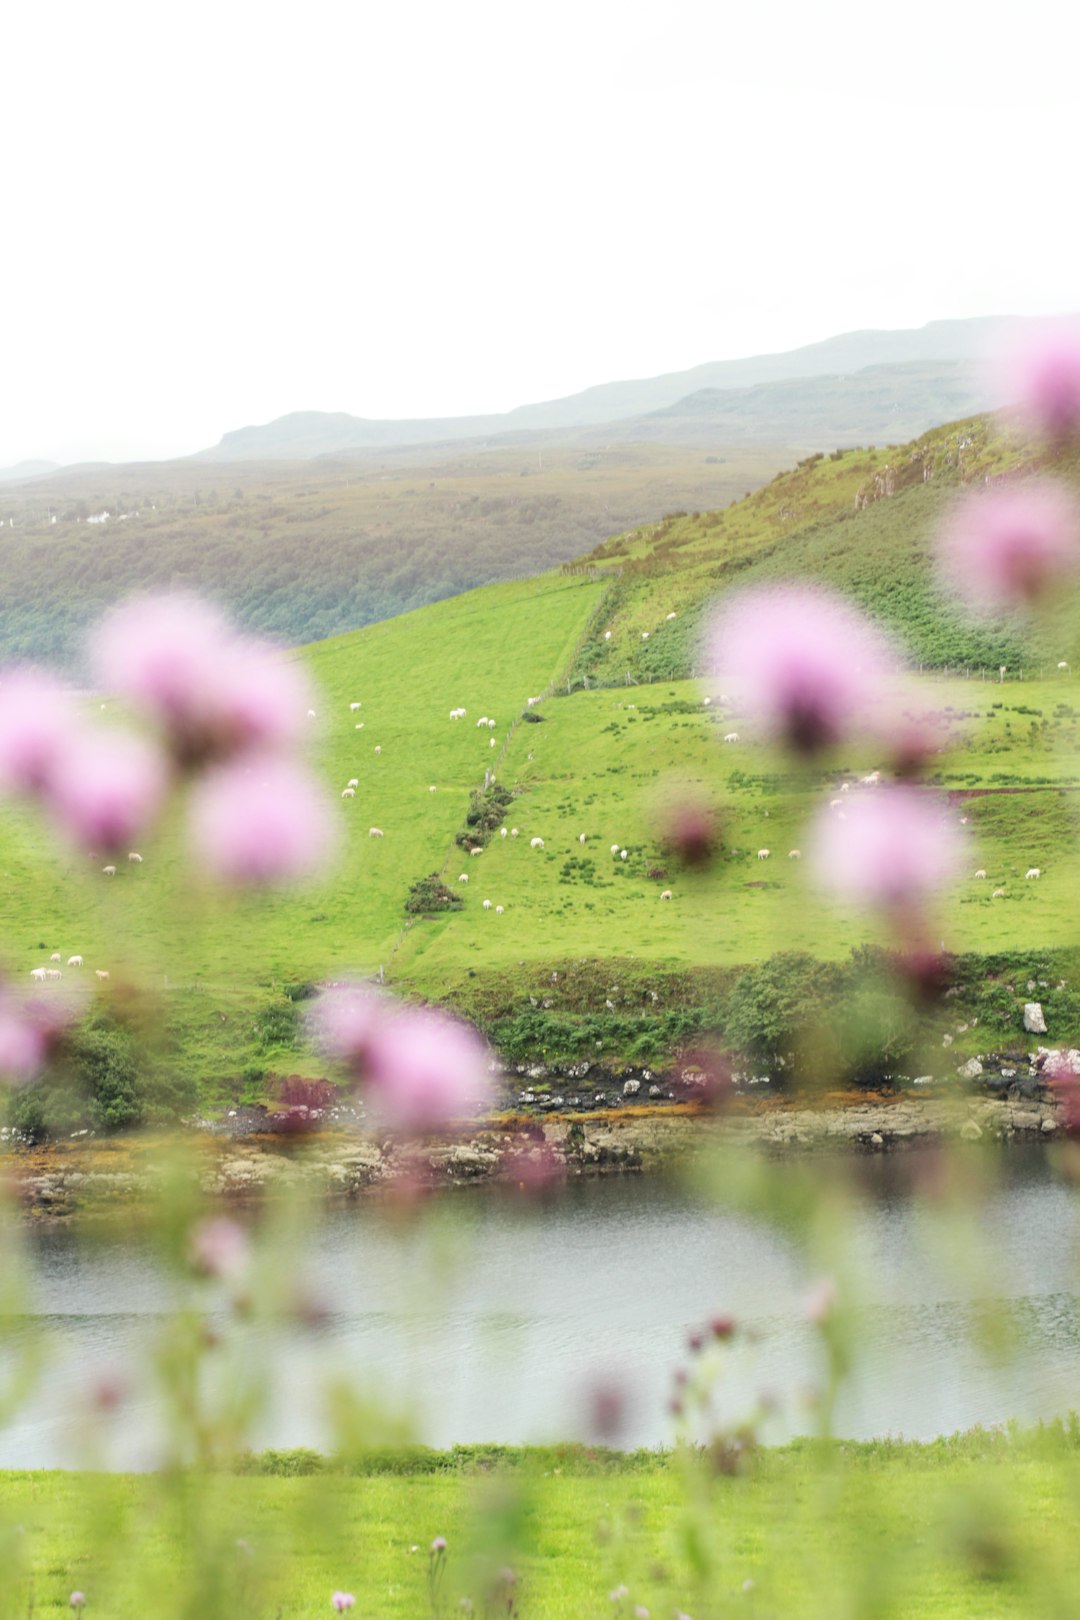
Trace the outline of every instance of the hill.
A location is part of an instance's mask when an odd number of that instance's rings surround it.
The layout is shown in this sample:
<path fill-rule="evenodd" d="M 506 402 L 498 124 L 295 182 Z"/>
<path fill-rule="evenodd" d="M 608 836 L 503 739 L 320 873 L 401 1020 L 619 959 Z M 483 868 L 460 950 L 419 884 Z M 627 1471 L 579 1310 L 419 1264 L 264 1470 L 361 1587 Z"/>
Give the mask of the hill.
<path fill-rule="evenodd" d="M 51 861 L 30 819 L 8 815 L 0 832 L 8 965 L 21 976 L 55 949 L 108 967 L 121 987 L 129 970 L 162 988 L 185 1071 L 197 1077 L 204 1100 L 260 1096 L 266 1072 L 318 1072 L 317 1060 L 300 1048 L 293 1000 L 306 980 L 381 969 L 404 988 L 466 1008 L 514 1055 L 657 1063 L 709 1022 L 723 1022 L 727 992 L 741 967 L 795 946 L 837 960 L 875 933 L 863 917 L 824 908 L 787 850 L 800 844 L 807 818 L 840 776 L 858 776 L 879 762 L 854 750 L 826 776 L 793 778 L 737 712 L 703 704 L 699 687 L 674 668 L 689 665 L 704 604 L 730 580 L 793 569 L 852 584 L 943 663 L 966 631 L 943 616 L 926 580 L 927 523 L 941 488 L 924 468 L 967 477 L 1023 467 L 1025 453 L 975 421 L 899 450 L 813 458 L 723 513 L 680 519 L 605 544 L 583 568 L 481 589 L 304 650 L 321 692 L 316 748 L 332 795 L 356 775 L 358 797 L 342 806 L 342 868 L 318 890 L 219 909 L 192 886 L 166 834 L 140 867 L 103 881 L 95 864 Z M 940 924 L 947 944 L 1011 983 L 983 1011 L 984 969 L 971 969 L 981 1026 L 1015 1039 L 1026 977 L 1064 977 L 1048 954 L 1072 945 L 1080 774 L 1080 692 L 1073 674 L 1055 669 L 1043 679 L 998 681 L 938 673 L 921 676 L 921 704 L 935 715 L 943 748 L 936 776 L 967 820 L 986 882 L 961 872 Z M 723 807 L 724 858 L 708 880 L 692 881 L 668 860 L 660 834 L 661 807 L 689 789 Z M 489 839 L 480 857 L 467 858 L 457 840 L 488 769 L 511 796 L 504 818 L 521 836 Z M 404 906 L 412 883 L 440 871 L 464 903 L 459 911 L 409 919 Z M 1080 1025 L 1075 1006 L 1046 992 L 1052 1032 Z M 186 927 L 161 937 L 162 901 L 177 903 Z M 731 727 L 745 740 L 733 749 L 719 739 Z M 1045 873 L 1038 885 L 1022 881 L 1033 863 Z"/>
<path fill-rule="evenodd" d="M 565 433 L 568 429 L 611 423 L 660 411 L 701 390 L 753 391 L 771 383 L 816 377 L 835 379 L 870 368 L 897 367 L 894 384 L 903 389 L 905 368 L 913 362 L 921 363 L 927 380 L 938 372 L 947 381 L 953 363 L 964 362 L 970 386 L 979 392 L 969 409 L 985 408 L 1000 401 L 988 397 L 979 364 L 1006 323 L 998 318 L 932 322 L 917 330 L 851 332 L 791 351 L 706 364 L 650 378 L 607 383 L 552 401 L 524 405 L 506 412 L 455 418 L 379 420 L 315 411 L 291 413 L 265 425 L 244 427 L 225 434 L 217 446 L 200 453 L 200 459 L 211 461 L 298 459 L 352 449 L 446 443 L 505 434 Z M 920 428 L 960 413 L 944 411 L 920 423 Z M 777 442 L 765 421 L 758 425 L 770 442 Z M 791 443 L 804 443 L 805 433 L 798 433 Z"/>

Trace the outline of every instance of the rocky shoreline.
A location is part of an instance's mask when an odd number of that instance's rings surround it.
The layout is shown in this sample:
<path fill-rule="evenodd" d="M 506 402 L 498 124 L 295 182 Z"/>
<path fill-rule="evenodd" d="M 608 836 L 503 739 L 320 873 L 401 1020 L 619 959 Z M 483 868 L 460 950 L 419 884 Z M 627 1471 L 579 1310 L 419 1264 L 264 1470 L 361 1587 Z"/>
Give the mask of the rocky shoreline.
<path fill-rule="evenodd" d="M 774 1154 L 821 1150 L 879 1154 L 946 1141 L 980 1142 L 1051 1141 L 1063 1134 L 1060 1101 L 1044 1087 L 1026 1096 L 1014 1086 L 994 1092 L 931 1092 L 821 1098 L 814 1102 L 735 1097 L 719 1112 L 698 1102 L 626 1103 L 620 1108 L 589 1112 L 512 1113 L 484 1122 L 455 1135 L 408 1144 L 341 1121 L 290 1134 L 236 1120 L 239 1130 L 189 1131 L 178 1135 L 83 1139 L 9 1151 L 0 1164 L 8 1188 L 33 1216 L 60 1218 L 82 1211 L 116 1209 L 151 1197 L 167 1163 L 181 1150 L 207 1194 L 229 1201 L 255 1200 L 278 1187 L 340 1202 L 383 1192 L 398 1194 L 483 1183 L 536 1191 L 576 1176 L 657 1171 L 712 1145 L 743 1146 Z"/>

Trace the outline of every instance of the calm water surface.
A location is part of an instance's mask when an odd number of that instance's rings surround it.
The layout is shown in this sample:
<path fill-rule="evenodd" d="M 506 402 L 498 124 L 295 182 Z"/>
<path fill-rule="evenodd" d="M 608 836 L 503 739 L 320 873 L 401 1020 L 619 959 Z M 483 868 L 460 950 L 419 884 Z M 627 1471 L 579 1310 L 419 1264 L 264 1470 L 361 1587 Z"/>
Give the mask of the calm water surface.
<path fill-rule="evenodd" d="M 265 1352 L 275 1380 L 272 1412 L 256 1443 L 328 1445 L 319 1392 L 328 1373 L 346 1373 L 386 1412 L 412 1410 L 420 1438 L 431 1444 L 589 1437 L 586 1392 L 592 1381 L 615 1374 L 631 1398 L 624 1444 L 664 1444 L 673 1438 L 666 1403 L 689 1331 L 719 1312 L 754 1326 L 757 1341 L 732 1356 L 718 1399 L 734 1415 L 764 1391 L 780 1398 L 769 1439 L 813 1427 L 806 1395 L 821 1379 L 817 1340 L 805 1319 L 804 1298 L 815 1280 L 794 1245 L 760 1222 L 702 1207 L 662 1180 L 640 1177 L 575 1183 L 557 1204 L 528 1219 L 489 1189 L 462 1192 L 442 1201 L 436 1227 L 401 1227 L 368 1205 L 327 1214 L 309 1248 L 304 1285 L 330 1308 L 326 1326 L 317 1334 L 261 1329 L 248 1353 Z M 855 1438 L 895 1434 L 923 1438 L 973 1425 L 1062 1414 L 1080 1406 L 1080 1204 L 1052 1175 L 1042 1152 L 1016 1149 L 1006 1156 L 1004 1181 L 980 1211 L 974 1227 L 983 1263 L 953 1245 L 941 1254 L 934 1221 L 909 1198 L 904 1158 L 864 1160 L 870 1195 L 861 1208 L 855 1242 L 864 1276 L 860 1363 L 838 1409 L 838 1430 Z M 87 1249 L 62 1229 L 34 1239 L 34 1305 L 50 1334 L 50 1361 L 40 1394 L 0 1436 L 0 1466 L 58 1466 L 79 1460 L 76 1413 L 103 1372 L 131 1382 L 136 1392 L 120 1411 L 109 1462 L 150 1467 L 160 1454 L 160 1412 L 139 1384 L 170 1305 L 169 1284 L 144 1240 Z M 977 1347 L 977 1329 L 997 1303 L 1014 1332 L 1019 1353 L 1003 1368 Z"/>

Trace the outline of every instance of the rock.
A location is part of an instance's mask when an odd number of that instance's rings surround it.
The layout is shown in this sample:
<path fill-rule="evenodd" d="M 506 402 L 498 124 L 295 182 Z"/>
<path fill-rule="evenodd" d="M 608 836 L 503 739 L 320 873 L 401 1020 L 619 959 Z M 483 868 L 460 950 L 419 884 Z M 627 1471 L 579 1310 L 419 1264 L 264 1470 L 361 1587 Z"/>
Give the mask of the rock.
<path fill-rule="evenodd" d="M 933 1075 L 922 1075 L 914 1078 L 912 1083 L 916 1086 L 925 1086 L 933 1083 Z"/>
<path fill-rule="evenodd" d="M 1041 1003 L 1036 1002 L 1029 1002 L 1024 1005 L 1023 1021 L 1025 1030 L 1031 1033 L 1047 1033 L 1047 1027 Z"/>
<path fill-rule="evenodd" d="M 962 1080 L 971 1081 L 983 1074 L 983 1066 L 978 1058 L 973 1058 L 958 1067 L 957 1074 Z"/>
<path fill-rule="evenodd" d="M 871 1144 L 876 1147 L 883 1147 L 884 1139 L 880 1132 L 874 1132 L 870 1138 Z"/>
<path fill-rule="evenodd" d="M 659 1098 L 663 1095 L 662 1088 L 654 1083 L 649 1088 L 648 1094 L 650 1098 Z"/>
<path fill-rule="evenodd" d="M 983 1133 L 981 1127 L 973 1120 L 968 1119 L 962 1126 L 960 1131 L 960 1135 L 963 1140 L 969 1141 L 973 1141 L 981 1139 Z"/>
<path fill-rule="evenodd" d="M 623 1095 L 627 1097 L 636 1096 L 640 1090 L 640 1081 L 636 1079 L 627 1079 L 623 1086 Z"/>
<path fill-rule="evenodd" d="M 1052 1117 L 1046 1117 L 1042 1119 L 1041 1132 L 1045 1135 L 1051 1135 L 1056 1134 L 1058 1127 L 1057 1123 Z"/>
<path fill-rule="evenodd" d="M 952 1045 L 953 1041 L 953 1036 L 947 1032 L 943 1037 L 942 1044 L 944 1048 Z"/>

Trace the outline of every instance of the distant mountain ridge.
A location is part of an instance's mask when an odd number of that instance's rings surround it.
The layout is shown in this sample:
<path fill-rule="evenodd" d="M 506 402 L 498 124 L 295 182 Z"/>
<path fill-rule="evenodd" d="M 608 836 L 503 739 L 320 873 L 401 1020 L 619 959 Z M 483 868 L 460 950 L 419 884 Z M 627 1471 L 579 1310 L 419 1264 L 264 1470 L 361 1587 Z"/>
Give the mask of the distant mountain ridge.
<path fill-rule="evenodd" d="M 936 363 L 944 368 L 942 381 L 948 385 L 959 362 L 967 365 L 965 402 L 961 410 L 986 408 L 996 403 L 980 361 L 1010 319 L 994 317 L 938 321 L 912 330 L 851 332 L 784 353 L 713 362 L 651 378 L 606 383 L 560 399 L 521 406 L 507 412 L 463 417 L 379 420 L 315 411 L 289 413 L 268 423 L 228 431 L 217 445 L 193 459 L 209 461 L 303 459 L 346 451 L 446 443 L 493 436 L 558 433 L 651 416 L 705 390 L 746 391 L 799 379 L 847 377 L 874 368 L 899 368 Z M 753 434 L 757 441 L 784 439 L 763 420 Z M 921 424 L 919 431 L 954 414 L 951 401 L 935 416 Z M 889 381 L 910 384 L 911 374 L 898 372 Z M 922 384 L 924 393 L 932 374 L 925 373 Z M 756 402 L 767 410 L 768 398 Z"/>
<path fill-rule="evenodd" d="M 53 461 L 32 459 L 22 461 L 6 468 L 0 468 L 0 481 L 15 481 L 44 476 L 60 470 L 61 464 Z"/>

